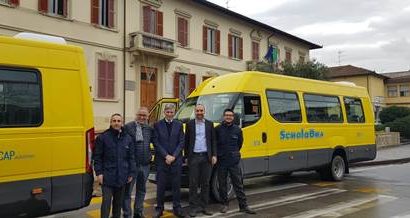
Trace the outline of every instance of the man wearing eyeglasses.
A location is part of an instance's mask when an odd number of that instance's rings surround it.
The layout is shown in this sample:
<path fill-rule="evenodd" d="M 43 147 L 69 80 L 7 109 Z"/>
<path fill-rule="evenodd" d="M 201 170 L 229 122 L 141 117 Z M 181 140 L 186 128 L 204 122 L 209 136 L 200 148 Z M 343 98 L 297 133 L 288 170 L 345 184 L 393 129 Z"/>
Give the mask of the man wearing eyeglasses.
<path fill-rule="evenodd" d="M 126 133 L 130 135 L 133 140 L 134 149 L 135 151 L 134 155 L 136 164 L 136 176 L 131 183 L 127 184 L 125 192 L 124 200 L 123 205 L 123 214 L 124 218 L 140 218 L 144 217 L 143 210 L 143 203 L 145 198 L 146 190 L 146 183 L 148 178 L 150 167 L 151 158 L 152 158 L 150 150 L 150 143 L 154 143 L 154 135 L 153 128 L 148 125 L 147 123 L 149 112 L 146 107 L 141 107 L 136 114 L 135 120 L 130 122 L 126 124 L 124 128 Z M 134 212 L 132 217 L 131 202 L 131 197 L 134 185 L 136 186 L 136 190 L 134 206 Z"/>
<path fill-rule="evenodd" d="M 93 153 L 94 167 L 98 181 L 102 187 L 102 195 L 103 195 L 101 207 L 101 218 L 109 218 L 112 203 L 112 207 L 113 205 L 112 218 L 120 218 L 125 188 L 127 183 L 130 183 L 135 175 L 135 170 L 134 149 L 132 138 L 124 132 L 123 125 L 123 120 L 121 114 L 113 114 L 110 119 L 110 128 L 101 134 L 96 139 L 95 148 Z"/>
<path fill-rule="evenodd" d="M 225 109 L 223 113 L 223 122 L 218 126 L 215 129 L 217 141 L 218 168 L 218 181 L 220 190 L 219 190 L 222 201 L 221 213 L 226 213 L 228 210 L 228 205 L 229 201 L 227 194 L 227 178 L 229 174 L 239 204 L 240 212 L 251 214 L 255 214 L 257 213 L 248 207 L 247 200 L 244 191 L 242 173 L 240 165 L 241 156 L 240 152 L 243 142 L 243 136 L 241 128 L 234 124 L 234 112 L 230 109 Z"/>

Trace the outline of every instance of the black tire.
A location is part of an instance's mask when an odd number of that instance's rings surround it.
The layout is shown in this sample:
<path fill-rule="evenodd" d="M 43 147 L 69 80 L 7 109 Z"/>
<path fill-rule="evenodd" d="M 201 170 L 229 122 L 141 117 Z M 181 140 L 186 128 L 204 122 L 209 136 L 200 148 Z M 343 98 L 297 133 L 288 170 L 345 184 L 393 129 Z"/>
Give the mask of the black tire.
<path fill-rule="evenodd" d="M 322 179 L 327 180 L 335 181 L 339 181 L 343 180 L 344 176 L 346 171 L 347 165 L 344 158 L 341 156 L 337 154 L 335 155 L 334 155 L 330 164 L 326 167 L 320 170 L 319 169 L 320 176 L 321 174 Z"/>
<path fill-rule="evenodd" d="M 214 200 L 218 202 L 222 202 L 219 191 L 219 186 L 217 169 L 216 168 L 213 172 L 211 179 L 210 190 L 211 188 L 211 195 Z M 228 195 L 228 199 L 233 199 L 235 196 L 232 183 L 230 178 L 228 174 Z"/>

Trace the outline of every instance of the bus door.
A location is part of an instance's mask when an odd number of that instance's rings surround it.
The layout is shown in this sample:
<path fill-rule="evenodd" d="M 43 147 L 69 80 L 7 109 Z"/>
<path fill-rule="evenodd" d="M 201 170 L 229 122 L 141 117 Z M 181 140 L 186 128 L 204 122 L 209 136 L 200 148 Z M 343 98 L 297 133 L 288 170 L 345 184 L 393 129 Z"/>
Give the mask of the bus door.
<path fill-rule="evenodd" d="M 252 176 L 266 173 L 268 166 L 268 160 L 266 154 L 266 130 L 262 115 L 261 98 L 259 95 L 251 94 L 241 94 L 235 104 L 233 108 L 235 115 L 235 122 L 242 127 L 244 140 L 242 149 L 241 150 L 242 162 L 243 166 L 242 166 L 244 175 Z"/>
<path fill-rule="evenodd" d="M 269 173 L 291 172 L 300 169 L 306 168 L 307 160 L 307 154 L 306 150 L 300 148 L 302 147 L 304 142 L 303 137 L 305 134 L 303 128 L 301 106 L 297 92 L 272 90 L 267 90 L 266 94 L 269 110 L 266 123 L 267 127 L 269 164 Z"/>

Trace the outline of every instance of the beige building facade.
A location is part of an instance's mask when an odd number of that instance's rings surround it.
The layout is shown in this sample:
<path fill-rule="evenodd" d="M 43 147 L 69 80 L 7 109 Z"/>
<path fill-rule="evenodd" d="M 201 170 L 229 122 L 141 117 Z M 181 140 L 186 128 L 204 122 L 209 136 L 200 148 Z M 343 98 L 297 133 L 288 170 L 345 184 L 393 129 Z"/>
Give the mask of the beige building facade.
<path fill-rule="evenodd" d="M 410 71 L 397 72 L 380 74 L 373 71 L 362 68 L 349 65 L 344 66 L 331 67 L 327 76 L 330 81 L 338 82 L 345 81 L 354 83 L 355 85 L 365 87 L 368 91 L 374 107 L 375 115 L 377 121 L 379 113 L 384 107 L 393 106 L 401 106 L 410 107 Z"/>
<path fill-rule="evenodd" d="M 31 32 L 64 37 L 69 44 L 77 45 L 84 48 L 93 98 L 96 130 L 107 128 L 109 115 L 115 112 L 125 113 L 126 120 L 131 120 L 139 106 L 151 106 L 161 97 L 177 97 L 183 99 L 205 78 L 247 70 L 247 62 L 262 60 L 271 44 L 278 53 L 278 62 L 289 61 L 293 63 L 309 60 L 309 50 L 322 47 L 206 1 L 198 0 L 86 0 L 79 1 L 69 0 L 36 0 L 30 1 L 0 0 L 0 35 L 13 35 L 20 32 Z"/>

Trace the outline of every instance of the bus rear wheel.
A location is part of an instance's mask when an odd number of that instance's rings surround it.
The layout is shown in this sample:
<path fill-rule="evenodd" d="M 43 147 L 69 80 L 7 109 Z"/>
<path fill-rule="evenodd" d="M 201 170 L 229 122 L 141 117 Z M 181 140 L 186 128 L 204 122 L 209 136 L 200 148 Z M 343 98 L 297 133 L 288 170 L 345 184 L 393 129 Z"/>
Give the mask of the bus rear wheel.
<path fill-rule="evenodd" d="M 222 202 L 222 198 L 221 198 L 219 190 L 219 186 L 218 175 L 217 170 L 214 170 L 211 180 L 211 186 L 210 184 L 211 194 L 214 200 L 218 202 Z M 228 186 L 227 190 L 228 194 L 228 199 L 230 200 L 234 198 L 235 197 L 234 192 L 233 186 L 229 174 L 227 180 Z"/>
<path fill-rule="evenodd" d="M 335 155 L 334 155 L 330 164 L 326 167 L 320 170 L 319 169 L 320 176 L 321 174 L 322 179 L 327 180 L 337 181 L 341 181 L 344 177 L 346 170 L 347 165 L 344 158 L 338 154 L 337 154 Z"/>

